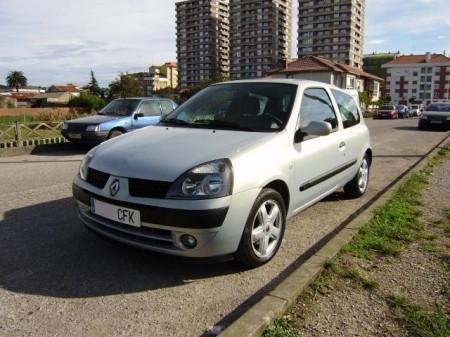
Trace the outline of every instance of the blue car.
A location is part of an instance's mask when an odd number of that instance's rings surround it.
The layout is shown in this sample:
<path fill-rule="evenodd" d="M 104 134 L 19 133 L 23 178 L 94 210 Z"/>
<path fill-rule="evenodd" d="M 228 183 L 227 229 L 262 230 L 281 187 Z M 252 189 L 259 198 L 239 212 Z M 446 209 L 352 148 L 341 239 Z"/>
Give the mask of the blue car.
<path fill-rule="evenodd" d="M 65 138 L 74 143 L 97 144 L 103 141 L 143 127 L 159 123 L 161 118 L 172 111 L 177 107 L 176 103 L 169 99 L 161 98 L 125 98 L 121 99 L 117 99 L 111 102 L 95 116 L 90 116 L 68 121 L 63 124 L 62 134 Z"/>

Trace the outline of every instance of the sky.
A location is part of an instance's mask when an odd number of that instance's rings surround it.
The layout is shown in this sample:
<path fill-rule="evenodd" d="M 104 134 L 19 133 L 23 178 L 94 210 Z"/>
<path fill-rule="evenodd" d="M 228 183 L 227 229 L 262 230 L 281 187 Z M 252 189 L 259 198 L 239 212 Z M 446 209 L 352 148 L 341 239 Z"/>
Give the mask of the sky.
<path fill-rule="evenodd" d="M 24 72 L 30 84 L 47 86 L 54 84 L 75 83 L 81 86 L 89 82 L 91 68 L 95 73 L 98 80 L 103 87 L 116 78 L 120 72 L 130 72 L 147 71 L 149 65 L 176 60 L 175 31 L 175 0 L 29 0 L 25 1 L 13 0 L 0 0 L 0 84 L 4 83 L 8 72 L 12 70 L 20 70 Z M 450 0 L 366 0 L 366 20 L 365 53 L 393 51 L 399 51 L 406 54 L 414 53 L 437 52 L 442 53 L 445 49 L 450 55 Z M 296 55 L 296 20 L 294 20 L 294 48 L 292 56 Z M 294 0 L 294 19 L 297 15 L 297 0 Z"/>

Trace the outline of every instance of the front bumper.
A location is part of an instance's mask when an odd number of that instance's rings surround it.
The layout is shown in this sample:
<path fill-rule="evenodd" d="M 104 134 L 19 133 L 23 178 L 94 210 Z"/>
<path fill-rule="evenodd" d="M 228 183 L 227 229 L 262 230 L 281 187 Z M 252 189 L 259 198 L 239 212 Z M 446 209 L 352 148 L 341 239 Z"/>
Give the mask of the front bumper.
<path fill-rule="evenodd" d="M 190 257 L 215 257 L 232 254 L 237 251 L 246 221 L 251 208 L 260 190 L 256 189 L 240 193 L 229 197 L 213 200 L 190 201 L 176 200 L 161 200 L 126 197 L 127 201 L 106 196 L 108 188 L 101 190 L 88 184 L 77 177 L 73 185 L 73 194 L 78 204 L 79 216 L 83 223 L 90 229 L 102 235 L 129 245 L 162 253 Z M 141 227 L 137 228 L 122 224 L 96 215 L 91 212 L 91 202 L 92 198 L 115 205 L 135 209 L 141 211 Z M 180 239 L 183 234 L 193 235 L 197 240 L 197 246 L 193 249 L 184 249 Z"/>
<path fill-rule="evenodd" d="M 80 132 L 78 131 L 62 130 L 61 133 L 65 138 L 72 142 L 79 143 L 98 144 L 106 140 L 108 136 L 109 132 L 107 131 L 100 131 L 96 132 L 92 131 L 87 132 L 87 131 Z"/>

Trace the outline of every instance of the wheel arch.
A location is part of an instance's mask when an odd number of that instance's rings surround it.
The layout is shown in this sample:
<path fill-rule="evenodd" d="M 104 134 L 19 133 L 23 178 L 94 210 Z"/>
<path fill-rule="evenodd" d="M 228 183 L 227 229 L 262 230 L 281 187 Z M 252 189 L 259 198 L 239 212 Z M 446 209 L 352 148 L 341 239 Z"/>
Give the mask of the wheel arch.
<path fill-rule="evenodd" d="M 370 167 L 372 165 L 373 157 L 373 152 L 371 148 L 368 148 L 365 153 L 368 156 L 369 162 Z"/>
<path fill-rule="evenodd" d="M 286 213 L 289 209 L 290 203 L 290 193 L 289 188 L 286 182 L 280 179 L 276 179 L 267 184 L 264 188 L 270 188 L 276 190 L 282 197 L 285 203 L 286 211 Z"/>
<path fill-rule="evenodd" d="M 115 131 L 119 131 L 123 133 L 126 133 L 127 131 L 124 127 L 120 126 L 118 126 L 113 128 L 109 131 L 108 136 L 112 134 L 111 133 Z"/>

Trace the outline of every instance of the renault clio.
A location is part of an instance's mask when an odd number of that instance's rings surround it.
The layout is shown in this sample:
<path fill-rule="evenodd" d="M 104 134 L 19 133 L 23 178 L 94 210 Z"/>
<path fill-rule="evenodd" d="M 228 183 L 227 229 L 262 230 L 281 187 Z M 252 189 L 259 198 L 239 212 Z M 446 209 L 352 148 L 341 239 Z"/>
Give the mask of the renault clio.
<path fill-rule="evenodd" d="M 349 197 L 359 197 L 367 191 L 372 157 L 369 134 L 356 101 L 345 92 L 333 86 L 316 82 L 285 79 L 287 80 L 254 80 L 219 83 L 206 88 L 162 119 L 159 124 L 107 141 L 87 153 L 74 180 L 73 193 L 78 205 L 80 218 L 88 228 L 104 236 L 135 246 L 164 253 L 193 257 L 233 256 L 239 261 L 251 267 L 262 265 L 272 259 L 281 245 L 288 219 L 334 192 L 342 188 Z"/>

